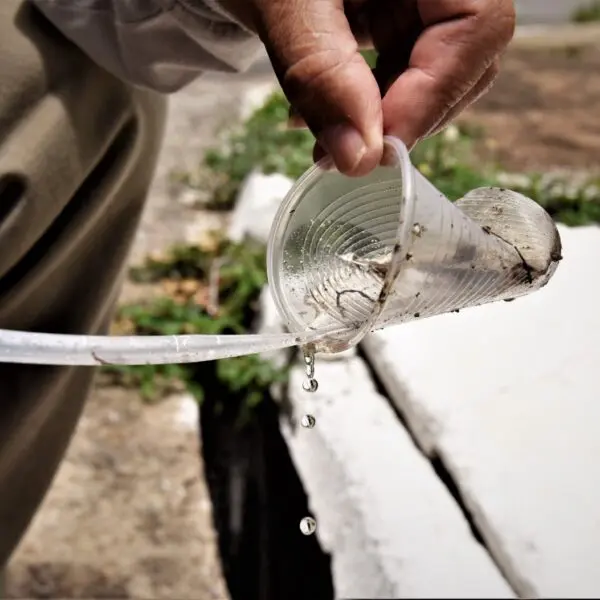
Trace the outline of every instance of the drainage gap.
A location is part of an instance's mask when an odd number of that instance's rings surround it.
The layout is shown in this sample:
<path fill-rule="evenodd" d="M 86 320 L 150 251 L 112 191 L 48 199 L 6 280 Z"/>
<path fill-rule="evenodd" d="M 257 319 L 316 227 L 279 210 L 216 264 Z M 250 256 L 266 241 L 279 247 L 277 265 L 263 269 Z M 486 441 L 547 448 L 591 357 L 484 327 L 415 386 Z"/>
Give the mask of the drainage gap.
<path fill-rule="evenodd" d="M 400 422 L 411 438 L 414 444 L 419 450 L 429 461 L 436 474 L 442 482 L 460 509 L 469 526 L 475 540 L 483 546 L 486 550 L 492 556 L 479 529 L 471 512 L 464 501 L 458 485 L 453 477 L 446 467 L 442 459 L 437 452 L 429 455 L 424 453 L 405 416 L 396 404 L 390 398 L 388 392 L 378 374 L 371 363 L 368 356 L 362 347 L 359 347 L 358 355 L 362 358 L 367 368 L 379 394 L 386 399 Z"/>
<path fill-rule="evenodd" d="M 431 453 L 424 452 L 407 421 L 406 417 L 396 404 L 392 401 L 384 384 L 368 357 L 363 348 L 359 345 L 358 355 L 364 362 L 379 394 L 386 399 L 402 425 L 408 433 L 416 447 L 430 463 L 436 474 L 457 504 L 469 526 L 474 539 L 480 544 L 507 583 L 518 597 L 532 597 L 534 588 L 527 582 L 514 582 L 515 578 L 510 576 L 505 567 L 500 564 L 491 548 L 486 541 L 471 511 L 466 504 L 456 481 L 445 465 L 441 456 L 435 451 Z"/>
<path fill-rule="evenodd" d="M 422 450 L 421 446 L 410 426 L 406 417 L 402 411 L 390 398 L 388 392 L 378 374 L 371 363 L 368 356 L 361 345 L 359 345 L 357 351 L 357 356 L 362 359 L 365 365 L 378 394 L 385 398 L 399 421 L 410 437 L 416 448 L 427 458 L 429 458 Z"/>
<path fill-rule="evenodd" d="M 475 540 L 488 550 L 484 539 L 477 525 L 471 512 L 466 505 L 463 499 L 462 495 L 456 482 L 446 467 L 438 454 L 434 453 L 430 458 L 431 465 L 439 478 L 444 484 L 446 488 L 458 505 L 464 517 L 468 523 Z"/>
<path fill-rule="evenodd" d="M 331 600 L 334 596 L 330 558 L 320 547 L 316 536 L 303 536 L 299 528 L 300 519 L 310 514 L 307 498 L 279 429 L 279 412 L 277 406 L 269 396 L 254 410 L 252 419 L 241 427 L 237 419 L 236 399 L 222 393 L 207 394 L 200 411 L 200 425 L 205 473 L 213 506 L 213 518 L 218 537 L 222 567 L 232 600 Z M 214 398 L 226 399 L 221 405 Z"/>

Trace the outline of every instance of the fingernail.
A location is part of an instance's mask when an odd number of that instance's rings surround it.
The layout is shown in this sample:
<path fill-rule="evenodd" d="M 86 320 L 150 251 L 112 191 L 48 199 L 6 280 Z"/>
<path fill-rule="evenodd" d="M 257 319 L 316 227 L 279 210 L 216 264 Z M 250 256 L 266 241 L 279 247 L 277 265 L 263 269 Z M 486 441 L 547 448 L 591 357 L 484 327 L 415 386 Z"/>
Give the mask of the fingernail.
<path fill-rule="evenodd" d="M 340 124 L 326 129 L 319 135 L 318 139 L 319 143 L 327 152 L 331 157 L 339 171 L 349 174 L 354 172 L 367 152 L 367 147 L 362 137 L 355 128 L 350 125 L 344 124 Z"/>

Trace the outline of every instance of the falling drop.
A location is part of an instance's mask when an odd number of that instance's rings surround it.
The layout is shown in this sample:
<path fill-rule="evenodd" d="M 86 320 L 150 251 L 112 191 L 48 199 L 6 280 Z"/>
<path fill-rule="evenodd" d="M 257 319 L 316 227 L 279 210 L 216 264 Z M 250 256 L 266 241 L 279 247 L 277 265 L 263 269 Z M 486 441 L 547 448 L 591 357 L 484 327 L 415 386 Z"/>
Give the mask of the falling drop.
<path fill-rule="evenodd" d="M 315 393 L 318 389 L 318 382 L 316 379 L 312 378 L 308 378 L 303 381 L 302 386 L 303 390 L 309 393 Z"/>
<path fill-rule="evenodd" d="M 315 357 L 314 352 L 310 349 L 304 349 L 304 358 L 306 378 L 303 382 L 302 386 L 305 391 L 309 393 L 315 393 L 318 389 L 318 381 L 314 378 L 315 364 Z"/>
<path fill-rule="evenodd" d="M 316 420 L 314 416 L 309 414 L 304 414 L 301 419 L 301 423 L 302 427 L 309 429 L 311 429 L 315 426 L 316 422 Z"/>
<path fill-rule="evenodd" d="M 316 530 L 317 525 L 315 520 L 311 517 L 304 517 L 300 522 L 300 530 L 305 536 L 312 535 Z"/>
<path fill-rule="evenodd" d="M 315 359 L 313 351 L 305 351 L 304 355 L 305 371 L 308 378 L 314 378 L 314 369 Z"/>

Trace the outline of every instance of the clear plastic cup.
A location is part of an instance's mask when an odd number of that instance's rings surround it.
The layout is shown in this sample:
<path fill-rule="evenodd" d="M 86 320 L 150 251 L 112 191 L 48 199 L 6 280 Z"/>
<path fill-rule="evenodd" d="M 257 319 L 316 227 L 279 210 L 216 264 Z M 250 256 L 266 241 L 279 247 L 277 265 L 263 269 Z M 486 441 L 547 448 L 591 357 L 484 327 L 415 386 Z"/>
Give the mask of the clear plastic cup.
<path fill-rule="evenodd" d="M 272 226 L 268 249 L 268 273 L 270 288 L 277 307 L 292 332 L 316 331 L 323 334 L 314 345 L 315 351 L 329 353 L 342 351 L 358 343 L 363 336 L 373 329 L 530 293 L 546 284 L 560 260 L 560 237 L 552 219 L 538 204 L 520 194 L 494 188 L 476 190 L 457 203 L 452 203 L 412 166 L 407 150 L 400 140 L 386 136 L 382 164 L 366 177 L 350 178 L 336 172 L 329 159 L 324 159 L 301 177 L 282 203 Z"/>

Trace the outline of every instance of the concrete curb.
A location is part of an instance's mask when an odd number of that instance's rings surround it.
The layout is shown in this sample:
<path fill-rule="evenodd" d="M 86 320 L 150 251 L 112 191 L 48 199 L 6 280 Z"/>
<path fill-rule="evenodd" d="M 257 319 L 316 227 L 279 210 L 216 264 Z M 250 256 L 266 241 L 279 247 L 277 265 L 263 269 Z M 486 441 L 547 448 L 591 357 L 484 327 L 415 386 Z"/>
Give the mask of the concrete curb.
<path fill-rule="evenodd" d="M 286 400 L 287 410 L 281 421 L 282 432 L 309 498 L 320 544 L 331 556 L 336 597 L 369 597 L 378 598 L 475 597 L 514 598 L 514 593 L 483 547 L 476 541 L 458 504 L 434 471 L 430 462 L 416 447 L 386 398 L 380 395 L 362 358 L 352 353 L 337 360 L 317 362 L 316 373 L 321 389 L 313 395 L 302 391 L 303 365 L 299 363 L 293 369 Z M 232 233 L 239 237 L 243 233 L 264 239 L 264 223 L 268 222 L 282 199 L 284 186 L 280 176 L 268 177 L 255 173 L 248 178 L 240 194 Z M 269 294 L 266 290 L 262 298 L 261 331 L 278 331 L 283 327 Z M 314 429 L 304 429 L 298 425 L 303 414 L 312 414 L 317 421 Z M 264 204 L 267 197 L 273 205 L 270 209 Z"/>

